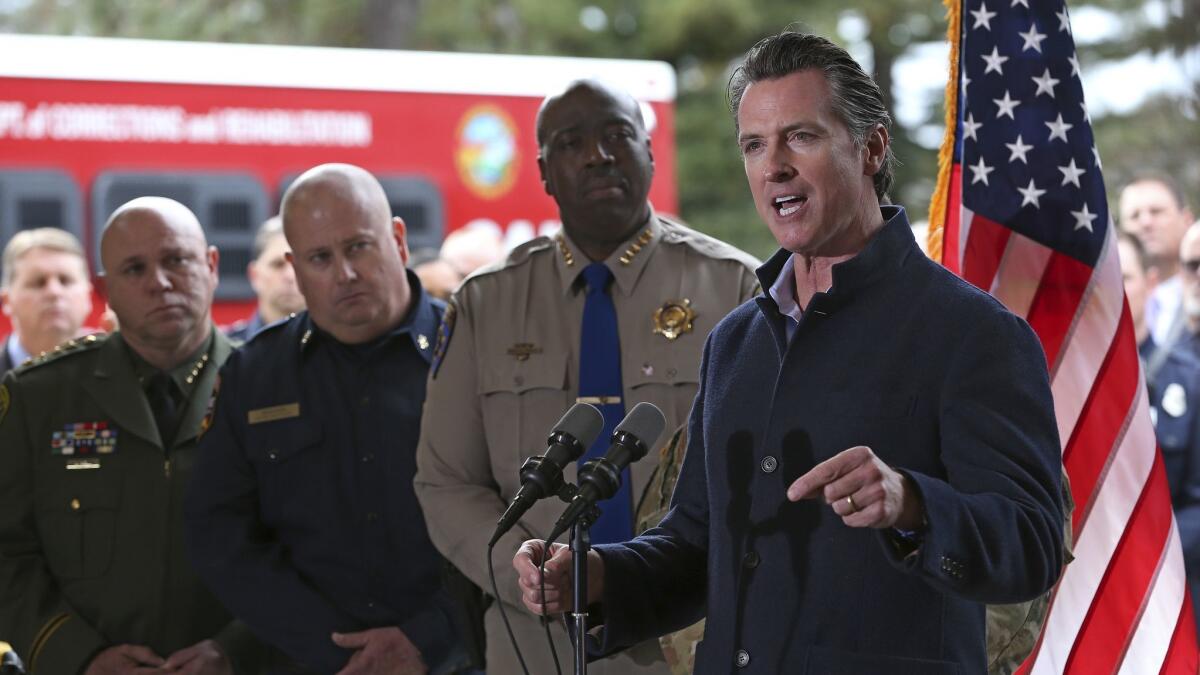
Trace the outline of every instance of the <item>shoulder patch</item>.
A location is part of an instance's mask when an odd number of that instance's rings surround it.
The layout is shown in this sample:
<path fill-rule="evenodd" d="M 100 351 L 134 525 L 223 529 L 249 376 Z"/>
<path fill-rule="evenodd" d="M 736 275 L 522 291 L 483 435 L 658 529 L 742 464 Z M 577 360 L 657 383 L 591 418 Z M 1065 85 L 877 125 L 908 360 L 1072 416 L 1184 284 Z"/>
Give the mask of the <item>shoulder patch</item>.
<path fill-rule="evenodd" d="M 2 423 L 5 418 L 10 405 L 11 399 L 9 391 L 6 384 L 0 384 L 0 423 Z"/>
<path fill-rule="evenodd" d="M 435 380 L 442 363 L 452 335 L 457 312 L 457 304 L 452 300 L 447 306 L 438 329 L 436 342 L 431 362 L 431 378 Z"/>
<path fill-rule="evenodd" d="M 101 346 L 107 339 L 107 335 L 99 334 L 91 334 L 62 343 L 49 352 L 44 352 L 26 361 L 19 366 L 15 370 L 19 372 L 24 372 L 43 365 L 54 362 L 66 356 L 90 350 Z"/>

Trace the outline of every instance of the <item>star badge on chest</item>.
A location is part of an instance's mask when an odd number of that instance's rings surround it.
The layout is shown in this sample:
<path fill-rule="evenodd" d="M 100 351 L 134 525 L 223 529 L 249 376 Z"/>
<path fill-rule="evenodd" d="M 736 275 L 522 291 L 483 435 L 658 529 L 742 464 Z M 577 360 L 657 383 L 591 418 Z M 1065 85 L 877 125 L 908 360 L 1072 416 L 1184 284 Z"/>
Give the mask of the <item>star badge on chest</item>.
<path fill-rule="evenodd" d="M 680 300 L 668 300 L 653 313 L 653 334 L 661 334 L 668 340 L 672 341 L 684 334 L 692 331 L 696 313 L 691 307 L 690 299 L 685 298 Z"/>

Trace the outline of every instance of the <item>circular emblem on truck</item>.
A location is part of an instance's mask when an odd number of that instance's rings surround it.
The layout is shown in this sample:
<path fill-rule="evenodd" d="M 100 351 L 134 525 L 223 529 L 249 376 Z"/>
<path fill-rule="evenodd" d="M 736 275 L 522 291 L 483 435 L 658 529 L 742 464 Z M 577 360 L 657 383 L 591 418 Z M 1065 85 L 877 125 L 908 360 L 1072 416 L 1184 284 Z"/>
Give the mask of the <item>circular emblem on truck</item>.
<path fill-rule="evenodd" d="M 517 164 L 516 126 L 506 112 L 495 105 L 483 104 L 470 108 L 459 123 L 455 161 L 460 177 L 473 193 L 485 199 L 494 199 L 502 196 L 510 190 L 516 178 Z"/>

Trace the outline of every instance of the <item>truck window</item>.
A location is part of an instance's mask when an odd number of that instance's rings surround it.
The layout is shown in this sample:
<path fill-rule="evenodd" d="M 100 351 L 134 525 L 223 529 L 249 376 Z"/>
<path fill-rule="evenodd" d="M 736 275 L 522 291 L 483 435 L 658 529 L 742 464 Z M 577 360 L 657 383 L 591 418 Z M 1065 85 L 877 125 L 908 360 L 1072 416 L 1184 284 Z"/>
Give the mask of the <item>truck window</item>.
<path fill-rule="evenodd" d="M 253 255 L 253 240 L 258 226 L 271 215 L 268 194 L 261 182 L 254 175 L 238 172 L 133 172 L 107 171 L 97 177 L 92 190 L 92 216 L 95 232 L 99 232 L 110 214 L 123 203 L 140 196 L 160 196 L 174 199 L 186 205 L 196 214 L 204 229 L 209 243 L 219 249 L 219 282 L 215 300 L 247 300 L 255 297 L 246 275 L 246 268 Z M 94 263 L 99 270 L 99 236 L 92 247 Z"/>
<path fill-rule="evenodd" d="M 82 199 L 81 190 L 73 178 L 65 172 L 57 170 L 28 169 L 16 167 L 2 167 L 0 171 L 0 250 L 18 231 L 42 227 L 54 227 L 68 231 L 84 242 Z"/>

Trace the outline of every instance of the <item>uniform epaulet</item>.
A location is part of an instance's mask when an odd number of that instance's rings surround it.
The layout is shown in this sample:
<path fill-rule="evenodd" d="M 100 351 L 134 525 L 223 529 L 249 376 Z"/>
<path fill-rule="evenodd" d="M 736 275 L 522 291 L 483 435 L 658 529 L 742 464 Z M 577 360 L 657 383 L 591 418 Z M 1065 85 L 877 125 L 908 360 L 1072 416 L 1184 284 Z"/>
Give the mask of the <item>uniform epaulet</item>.
<path fill-rule="evenodd" d="M 707 257 L 717 259 L 733 260 L 741 263 L 752 270 L 758 267 L 762 263 L 753 256 L 730 244 L 693 229 L 678 219 L 667 217 L 660 214 L 656 214 L 662 226 L 662 239 L 664 243 L 681 244 L 687 245 Z"/>
<path fill-rule="evenodd" d="M 30 358 L 14 369 L 18 373 L 27 371 L 59 360 L 70 355 L 77 354 L 97 348 L 103 344 L 109 337 L 104 334 L 90 334 L 60 344 L 51 350 Z"/>
<path fill-rule="evenodd" d="M 492 263 L 481 268 L 469 275 L 466 281 L 499 272 L 525 263 L 536 253 L 540 251 L 553 249 L 555 243 L 550 237 L 540 236 L 521 244 L 512 249 L 506 257 L 498 262 Z"/>

